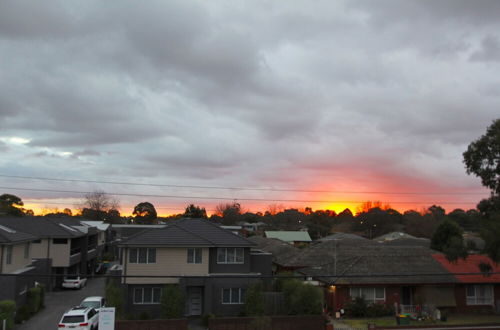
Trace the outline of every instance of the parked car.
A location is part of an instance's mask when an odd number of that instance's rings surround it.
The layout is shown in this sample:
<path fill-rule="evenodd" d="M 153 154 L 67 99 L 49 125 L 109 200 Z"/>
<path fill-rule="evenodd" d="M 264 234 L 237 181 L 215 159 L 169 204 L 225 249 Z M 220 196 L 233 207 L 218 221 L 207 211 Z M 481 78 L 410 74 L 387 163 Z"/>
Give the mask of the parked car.
<path fill-rule="evenodd" d="M 66 276 L 63 281 L 62 286 L 64 288 L 69 288 L 80 289 L 86 285 L 87 281 L 87 279 L 79 276 Z"/>
<path fill-rule="evenodd" d="M 101 306 L 102 307 L 106 307 L 106 305 L 105 298 L 101 296 L 92 296 L 84 299 L 80 304 L 81 307 L 89 307 L 93 308 L 97 311 L 100 311 Z"/>
<path fill-rule="evenodd" d="M 98 329 L 99 318 L 99 314 L 94 308 L 78 306 L 71 309 L 64 314 L 61 319 L 58 325 L 58 329 L 66 328 L 73 330 L 94 330 Z"/>

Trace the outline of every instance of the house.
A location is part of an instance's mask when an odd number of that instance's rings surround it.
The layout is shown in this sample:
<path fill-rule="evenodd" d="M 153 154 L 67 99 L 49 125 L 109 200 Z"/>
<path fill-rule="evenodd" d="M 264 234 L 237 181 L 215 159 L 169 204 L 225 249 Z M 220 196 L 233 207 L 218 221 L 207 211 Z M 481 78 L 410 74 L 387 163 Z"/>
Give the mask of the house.
<path fill-rule="evenodd" d="M 275 238 L 280 240 L 294 245 L 307 244 L 311 242 L 312 241 L 307 231 L 265 231 L 265 236 L 268 238 Z"/>
<path fill-rule="evenodd" d="M 32 260 L 33 242 L 37 240 L 37 237 L 28 233 L 22 232 L 0 224 L 0 300 L 11 300 L 15 301 L 17 305 L 24 305 L 26 302 L 26 296 L 28 289 L 34 287 L 39 279 L 32 275 L 38 274 L 42 275 L 49 267 L 46 262 L 42 261 Z"/>
<path fill-rule="evenodd" d="M 153 228 L 138 233 L 119 243 L 122 257 L 121 264 L 123 273 L 122 286 L 125 292 L 127 313 L 136 314 L 147 312 L 153 317 L 158 317 L 162 314 L 160 302 L 163 286 L 170 284 L 178 285 L 186 296 L 185 315 L 192 316 L 211 313 L 218 315 L 238 315 L 243 309 L 245 290 L 250 283 L 257 281 L 260 275 L 271 275 L 271 254 L 253 250 L 254 243 L 204 219 L 182 219 L 171 222 L 162 228 Z"/>
<path fill-rule="evenodd" d="M 361 247 L 346 247 L 338 251 L 337 258 L 332 261 L 327 259 L 322 263 L 318 262 L 313 266 L 299 270 L 299 272 L 316 280 L 322 284 L 325 289 L 327 303 L 332 312 L 344 307 L 355 297 L 363 296 L 368 303 L 382 303 L 392 306 L 398 306 L 431 305 L 442 308 L 455 308 L 457 305 L 454 294 L 454 290 L 457 280 L 443 265 L 433 258 L 433 251 L 427 248 L 416 246 L 407 247 L 402 245 L 397 247 L 378 245 L 371 245 L 369 249 Z M 318 255 L 317 260 L 322 259 Z"/>
<path fill-rule="evenodd" d="M 95 268 L 96 260 L 98 256 L 98 248 L 99 244 L 97 228 L 84 225 L 78 220 L 73 218 L 28 217 L 0 217 L 0 225 L 8 227 L 14 230 L 30 234 L 36 237 L 32 242 L 31 258 L 36 259 L 45 259 L 50 260 L 51 268 L 49 272 L 53 276 L 47 288 L 59 287 L 62 282 L 63 278 L 66 274 L 91 274 Z"/>
<path fill-rule="evenodd" d="M 293 261 L 302 251 L 290 244 L 274 238 L 269 238 L 258 236 L 252 236 L 247 239 L 256 244 L 256 248 L 260 250 L 268 253 L 272 255 L 272 261 L 273 265 L 272 268 L 273 274 L 276 274 L 282 272 L 292 271 L 301 267 L 296 267 Z"/>
<path fill-rule="evenodd" d="M 432 254 L 433 258 L 437 261 L 447 270 L 454 275 L 457 282 L 455 286 L 456 309 L 458 312 L 483 311 L 499 311 L 500 307 L 500 266 L 484 255 L 470 255 L 465 259 L 459 259 L 455 262 L 451 263 L 441 254 Z M 492 274 L 478 274 L 481 264 L 492 267 L 487 271 Z"/>

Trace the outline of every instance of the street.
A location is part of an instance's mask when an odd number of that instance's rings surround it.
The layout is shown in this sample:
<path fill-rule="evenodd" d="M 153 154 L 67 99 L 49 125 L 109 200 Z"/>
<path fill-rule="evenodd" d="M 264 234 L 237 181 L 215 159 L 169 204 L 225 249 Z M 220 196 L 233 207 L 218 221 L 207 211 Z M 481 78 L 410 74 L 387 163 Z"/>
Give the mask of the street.
<path fill-rule="evenodd" d="M 104 296 L 105 278 L 96 278 L 94 279 L 89 279 L 86 286 L 80 290 L 66 290 L 46 293 L 45 302 L 45 308 L 39 312 L 30 319 L 21 325 L 17 325 L 16 330 L 46 330 L 57 329 L 59 320 L 66 310 L 77 305 L 85 298 L 89 296 Z"/>

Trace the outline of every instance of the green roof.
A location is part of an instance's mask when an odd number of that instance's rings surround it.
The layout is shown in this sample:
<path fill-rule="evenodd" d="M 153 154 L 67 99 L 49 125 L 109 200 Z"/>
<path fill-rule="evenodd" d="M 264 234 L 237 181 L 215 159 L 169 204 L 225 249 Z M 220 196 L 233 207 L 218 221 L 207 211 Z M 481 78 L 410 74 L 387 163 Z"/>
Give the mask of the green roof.
<path fill-rule="evenodd" d="M 267 238 L 274 238 L 287 242 L 310 242 L 312 241 L 307 231 L 265 231 L 265 234 Z"/>

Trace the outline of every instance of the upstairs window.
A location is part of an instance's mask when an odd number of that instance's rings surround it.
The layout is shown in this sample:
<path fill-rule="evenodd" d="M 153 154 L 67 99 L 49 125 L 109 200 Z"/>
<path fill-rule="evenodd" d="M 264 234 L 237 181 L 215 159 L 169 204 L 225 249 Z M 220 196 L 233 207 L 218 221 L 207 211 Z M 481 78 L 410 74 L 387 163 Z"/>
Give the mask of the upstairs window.
<path fill-rule="evenodd" d="M 201 264 L 202 262 L 202 248 L 188 248 L 187 251 L 187 263 L 190 264 Z"/>
<path fill-rule="evenodd" d="M 218 248 L 217 251 L 217 263 L 220 264 L 243 264 L 244 262 L 244 249 L 242 248 Z"/>
<path fill-rule="evenodd" d="M 152 263 L 156 263 L 156 249 L 154 248 L 131 248 L 129 251 L 129 262 L 131 263 L 148 264 Z"/>
<path fill-rule="evenodd" d="M 11 264 L 12 262 L 12 247 L 10 244 L 8 247 L 7 245 L 6 252 L 6 264 Z"/>
<path fill-rule="evenodd" d="M 24 253 L 24 258 L 27 259 L 29 258 L 30 246 L 30 244 L 28 243 L 25 244 Z"/>
<path fill-rule="evenodd" d="M 69 241 L 65 238 L 54 238 L 53 240 L 53 244 L 67 244 L 67 241 Z"/>
<path fill-rule="evenodd" d="M 493 285 L 468 285 L 467 288 L 467 305 L 493 305 Z"/>

